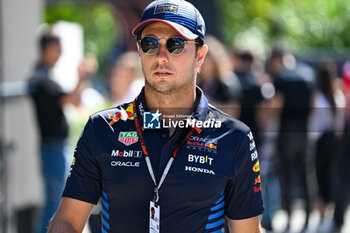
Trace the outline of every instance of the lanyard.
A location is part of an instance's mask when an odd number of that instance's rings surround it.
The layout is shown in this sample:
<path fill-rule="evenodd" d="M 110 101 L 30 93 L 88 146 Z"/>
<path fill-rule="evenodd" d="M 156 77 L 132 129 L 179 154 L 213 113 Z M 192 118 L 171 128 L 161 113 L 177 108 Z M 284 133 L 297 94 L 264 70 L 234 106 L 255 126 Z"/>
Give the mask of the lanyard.
<path fill-rule="evenodd" d="M 135 124 L 136 129 L 139 137 L 143 153 L 145 157 L 145 159 L 149 173 L 152 179 L 155 186 L 154 195 L 154 199 L 155 203 L 157 203 L 159 199 L 158 191 L 160 188 L 165 179 L 168 174 L 170 169 L 177 154 L 177 153 L 182 145 L 185 144 L 193 133 L 195 129 L 196 128 L 191 128 L 191 129 L 180 145 L 176 148 L 169 159 L 165 168 L 162 175 L 158 185 L 157 184 L 154 173 L 149 156 L 144 139 L 141 128 L 139 120 L 136 109 L 136 98 L 133 103 L 134 118 Z"/>

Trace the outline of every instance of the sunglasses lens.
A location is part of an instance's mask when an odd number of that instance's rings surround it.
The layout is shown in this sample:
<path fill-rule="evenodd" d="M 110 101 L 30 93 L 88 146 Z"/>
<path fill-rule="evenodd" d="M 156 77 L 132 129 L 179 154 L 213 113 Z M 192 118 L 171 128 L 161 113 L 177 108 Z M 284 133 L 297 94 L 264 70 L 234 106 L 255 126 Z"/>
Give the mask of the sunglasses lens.
<path fill-rule="evenodd" d="M 153 37 L 143 37 L 140 42 L 140 46 L 142 50 L 145 54 L 153 54 L 157 51 L 159 46 L 158 39 L 157 39 Z"/>
<path fill-rule="evenodd" d="M 140 42 L 140 46 L 143 53 L 151 55 L 155 54 L 158 50 L 160 45 L 158 39 L 154 37 L 148 36 L 143 38 L 142 38 Z M 179 37 L 172 37 L 167 40 L 166 45 L 168 52 L 175 55 L 181 54 L 184 51 L 185 41 L 183 38 Z"/>
<path fill-rule="evenodd" d="M 167 45 L 167 50 L 172 54 L 180 54 L 182 53 L 184 49 L 185 43 L 184 39 L 179 37 L 168 38 L 167 42 L 166 47 Z"/>

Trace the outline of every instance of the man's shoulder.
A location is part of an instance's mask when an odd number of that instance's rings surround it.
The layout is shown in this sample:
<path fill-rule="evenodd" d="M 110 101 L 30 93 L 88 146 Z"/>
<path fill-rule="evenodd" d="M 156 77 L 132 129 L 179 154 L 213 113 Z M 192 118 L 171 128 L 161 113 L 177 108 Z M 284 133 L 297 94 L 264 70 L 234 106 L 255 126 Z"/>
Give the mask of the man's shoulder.
<path fill-rule="evenodd" d="M 232 133 L 236 133 L 244 135 L 249 132 L 250 132 L 250 129 L 246 124 L 232 116 L 226 113 L 221 110 L 210 104 L 208 106 L 208 118 L 212 118 L 216 120 L 221 122 L 221 129 L 223 129 L 231 131 Z"/>
<path fill-rule="evenodd" d="M 111 125 L 119 121 L 123 121 L 125 122 L 128 120 L 134 120 L 134 116 L 133 103 L 131 102 L 132 103 L 127 103 L 114 107 L 97 112 L 91 116 L 92 121 L 94 121 L 98 120 L 102 118 L 103 120 L 107 122 Z"/>
<path fill-rule="evenodd" d="M 29 81 L 29 87 L 30 92 L 34 92 L 40 90 L 55 90 L 62 91 L 61 87 L 56 81 L 51 78 L 47 70 L 46 70 L 42 68 L 36 68 L 30 76 Z"/>

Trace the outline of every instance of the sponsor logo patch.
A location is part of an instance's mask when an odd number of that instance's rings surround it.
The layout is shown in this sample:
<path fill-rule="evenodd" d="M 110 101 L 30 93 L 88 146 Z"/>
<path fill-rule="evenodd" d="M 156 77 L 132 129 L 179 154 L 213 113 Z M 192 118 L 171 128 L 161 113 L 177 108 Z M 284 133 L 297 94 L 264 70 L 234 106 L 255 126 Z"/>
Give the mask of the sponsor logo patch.
<path fill-rule="evenodd" d="M 142 117 L 144 114 L 144 108 L 141 102 L 139 105 L 139 110 Z"/>
<path fill-rule="evenodd" d="M 254 150 L 256 146 L 254 141 L 253 140 L 250 144 L 250 151 Z"/>
<path fill-rule="evenodd" d="M 111 164 L 111 166 L 116 167 L 116 166 L 121 167 L 138 167 L 140 166 L 140 162 L 133 162 L 127 161 L 129 162 L 116 161 L 112 161 Z"/>
<path fill-rule="evenodd" d="M 160 4 L 156 6 L 154 13 L 154 14 L 167 13 L 177 14 L 178 12 L 178 8 L 179 6 L 174 4 L 168 3 L 163 3 L 165 4 Z"/>
<path fill-rule="evenodd" d="M 189 154 L 188 157 L 188 162 L 204 164 L 207 164 L 212 165 L 213 160 L 214 159 L 210 157 L 206 155 L 207 156 L 199 156 L 191 154 Z"/>
<path fill-rule="evenodd" d="M 71 175 L 71 173 L 75 164 L 76 160 L 75 156 L 74 156 L 72 161 L 68 175 L 69 178 Z M 77 151 L 75 147 L 74 153 L 74 155 Z"/>
<path fill-rule="evenodd" d="M 251 157 L 251 161 L 257 160 L 258 158 L 258 154 L 256 148 L 255 142 L 254 141 L 253 136 L 251 132 L 250 131 L 247 135 L 250 141 L 250 147 Z"/>
<path fill-rule="evenodd" d="M 185 166 L 185 171 L 195 172 L 209 174 L 215 175 L 215 172 L 213 170 L 202 168 L 187 166 Z"/>
<path fill-rule="evenodd" d="M 258 160 L 253 167 L 253 171 L 255 172 L 259 172 L 260 171 L 260 167 L 259 162 Z"/>
<path fill-rule="evenodd" d="M 259 183 L 261 183 L 261 181 L 260 174 L 255 180 L 255 185 Z"/>
<path fill-rule="evenodd" d="M 251 133 L 250 131 L 247 135 L 250 141 L 254 140 L 253 139 L 252 131 Z"/>
<path fill-rule="evenodd" d="M 257 186 L 259 187 L 254 187 L 254 193 L 260 192 L 261 190 L 261 185 Z"/>
<path fill-rule="evenodd" d="M 118 141 L 122 143 L 127 146 L 129 146 L 137 142 L 138 142 L 138 136 L 136 131 L 130 131 L 128 132 L 120 132 L 119 134 Z"/>
<path fill-rule="evenodd" d="M 217 147 L 215 144 L 211 143 L 206 143 L 205 146 L 206 147 L 213 149 L 215 149 L 216 151 Z"/>
<path fill-rule="evenodd" d="M 193 149 L 201 151 L 211 152 L 213 153 L 217 153 L 217 141 L 215 140 L 204 138 L 203 138 L 196 136 L 191 136 L 187 142 L 187 148 L 189 149 Z"/>
<path fill-rule="evenodd" d="M 108 117 L 111 121 L 110 120 L 109 124 L 112 125 L 117 122 L 121 119 L 124 121 L 129 120 L 127 119 L 134 120 L 133 104 L 132 106 L 132 104 L 128 106 L 126 110 L 123 109 L 118 112 L 119 113 L 114 114 L 108 113 Z"/>
<path fill-rule="evenodd" d="M 253 161 L 257 159 L 258 159 L 258 155 L 257 151 L 253 151 L 255 152 L 251 153 L 251 161 Z"/>
<path fill-rule="evenodd" d="M 142 157 L 142 151 L 134 150 L 122 150 L 124 151 L 118 150 L 112 150 L 111 155 L 111 157 L 129 157 L 129 158 L 131 157 L 138 158 Z"/>

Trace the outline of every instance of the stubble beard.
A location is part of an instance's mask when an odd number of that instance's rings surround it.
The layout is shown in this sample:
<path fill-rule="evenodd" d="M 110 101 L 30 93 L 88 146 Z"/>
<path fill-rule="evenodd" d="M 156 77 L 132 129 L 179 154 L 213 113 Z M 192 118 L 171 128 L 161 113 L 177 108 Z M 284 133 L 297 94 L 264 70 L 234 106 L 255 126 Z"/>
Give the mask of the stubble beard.
<path fill-rule="evenodd" d="M 175 82 L 171 85 L 163 86 L 157 85 L 156 82 L 152 82 L 146 74 L 142 65 L 142 69 L 145 76 L 145 86 L 149 87 L 149 90 L 157 94 L 166 95 L 172 95 L 176 93 L 183 91 L 181 90 L 186 90 L 190 85 L 192 88 L 194 81 L 195 83 L 196 77 L 195 62 L 193 62 L 191 68 L 187 74 L 185 75 L 187 76 L 184 83 L 180 83 L 180 84 Z"/>

